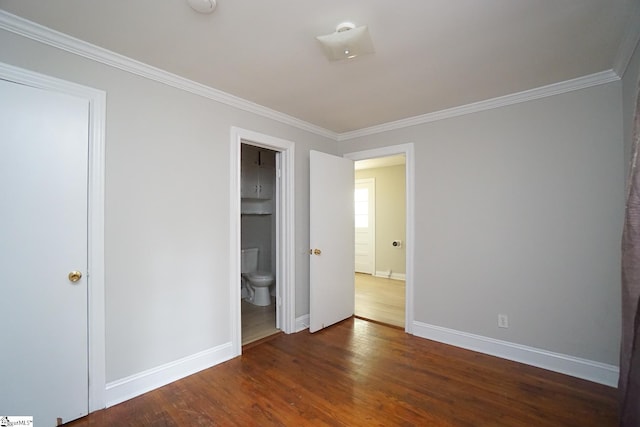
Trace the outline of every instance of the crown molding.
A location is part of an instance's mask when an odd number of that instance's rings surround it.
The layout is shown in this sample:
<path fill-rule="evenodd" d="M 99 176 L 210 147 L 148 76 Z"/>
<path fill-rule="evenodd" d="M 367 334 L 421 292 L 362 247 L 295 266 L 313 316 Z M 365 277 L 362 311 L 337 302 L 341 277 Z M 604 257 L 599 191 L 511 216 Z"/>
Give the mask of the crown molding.
<path fill-rule="evenodd" d="M 115 68 L 182 90 L 252 113 L 280 122 L 284 124 L 328 138 L 335 141 L 338 139 L 338 134 L 323 128 L 225 92 L 204 85 L 97 46 L 1 10 L 0 11 L 0 28 L 5 30 L 48 45 Z"/>
<path fill-rule="evenodd" d="M 448 109 L 438 111 L 343 133 L 338 133 L 219 90 L 215 89 L 105 49 L 1 10 L 0 11 L 0 28 L 5 30 L 48 45 L 124 71 L 240 109 L 338 142 L 423 124 L 546 97 L 620 80 L 640 37 L 640 27 L 631 25 L 640 19 L 640 6 L 634 10 L 616 58 L 614 69 L 609 70 L 537 88 Z"/>
<path fill-rule="evenodd" d="M 581 77 L 574 79 L 524 91 L 460 106 L 382 124 L 354 131 L 338 134 L 338 141 L 347 141 L 356 138 L 428 123 L 441 120 L 515 104 L 560 94 L 620 80 L 619 74 L 612 70 L 605 71 Z"/>
<path fill-rule="evenodd" d="M 618 76 L 623 77 L 625 73 L 632 56 L 640 41 L 640 3 L 636 3 L 633 8 L 624 31 L 622 41 L 618 49 L 614 62 L 613 70 L 616 72 Z"/>

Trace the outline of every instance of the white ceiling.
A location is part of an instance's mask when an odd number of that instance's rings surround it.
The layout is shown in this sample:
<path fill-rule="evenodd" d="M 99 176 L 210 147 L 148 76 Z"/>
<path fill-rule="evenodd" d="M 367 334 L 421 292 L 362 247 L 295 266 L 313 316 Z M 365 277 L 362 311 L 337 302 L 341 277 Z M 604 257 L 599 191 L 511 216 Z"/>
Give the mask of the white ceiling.
<path fill-rule="evenodd" d="M 636 31 L 632 20 L 637 20 L 638 0 L 324 0 L 218 0 L 218 8 L 210 15 L 197 14 L 182 0 L 161 1 L 155 0 L 0 0 L 1 9 L 104 48 L 338 133 L 343 133 L 515 93 L 616 68 L 624 41 Z M 343 21 L 368 26 L 376 53 L 346 61 L 328 62 L 315 37 L 330 33 Z"/>

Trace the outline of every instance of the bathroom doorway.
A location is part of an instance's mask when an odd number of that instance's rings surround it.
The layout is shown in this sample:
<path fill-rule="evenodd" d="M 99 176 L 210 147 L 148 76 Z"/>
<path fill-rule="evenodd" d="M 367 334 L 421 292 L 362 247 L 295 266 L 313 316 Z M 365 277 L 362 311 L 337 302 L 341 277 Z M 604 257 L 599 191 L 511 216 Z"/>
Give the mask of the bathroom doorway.
<path fill-rule="evenodd" d="M 278 213 L 276 185 L 277 178 L 276 165 L 279 152 L 247 143 L 243 141 L 241 145 L 241 168 L 240 172 L 241 204 L 240 218 L 241 238 L 241 267 L 243 276 L 241 282 L 241 324 L 242 346 L 280 332 L 276 322 L 277 295 L 275 279 L 267 289 L 258 290 L 248 276 L 257 270 L 266 275 L 275 276 L 276 266 L 277 217 Z M 255 294 L 260 291 L 267 296 L 259 301 Z M 249 250 L 257 255 L 248 256 Z"/>
<path fill-rule="evenodd" d="M 291 334 L 296 329 L 294 279 L 295 275 L 294 232 L 294 142 L 243 129 L 232 127 L 230 154 L 231 159 L 230 176 L 230 195 L 231 199 L 230 220 L 231 245 L 230 250 L 231 274 L 229 285 L 232 354 L 239 356 L 242 352 L 242 345 L 255 340 L 260 336 L 280 331 Z M 272 299 L 269 305 L 244 304 L 241 279 L 243 248 L 258 249 L 258 268 L 269 272 L 274 276 L 275 284 L 267 291 L 269 296 L 260 291 L 261 297 L 253 301 Z M 258 153 L 256 168 L 242 172 L 242 155 L 243 147 L 249 157 Z M 243 332 L 243 319 L 246 324 Z M 255 324 L 262 325 L 256 328 Z"/>

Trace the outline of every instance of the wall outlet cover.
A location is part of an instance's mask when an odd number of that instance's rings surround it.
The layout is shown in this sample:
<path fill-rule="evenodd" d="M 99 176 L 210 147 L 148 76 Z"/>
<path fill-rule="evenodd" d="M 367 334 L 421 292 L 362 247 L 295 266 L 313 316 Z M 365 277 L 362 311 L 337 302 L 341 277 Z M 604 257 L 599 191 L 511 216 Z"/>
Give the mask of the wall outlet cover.
<path fill-rule="evenodd" d="M 498 314 L 498 327 L 503 328 L 508 328 L 508 316 L 505 314 Z"/>

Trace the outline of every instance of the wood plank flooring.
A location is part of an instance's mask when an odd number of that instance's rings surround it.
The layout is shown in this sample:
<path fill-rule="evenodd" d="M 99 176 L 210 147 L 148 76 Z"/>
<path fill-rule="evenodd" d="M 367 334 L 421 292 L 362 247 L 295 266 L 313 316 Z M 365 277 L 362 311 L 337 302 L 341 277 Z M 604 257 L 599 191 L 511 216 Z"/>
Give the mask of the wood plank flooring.
<path fill-rule="evenodd" d="M 367 319 L 404 328 L 405 320 L 405 282 L 401 281 L 377 277 L 366 274 L 355 273 L 355 315 Z M 256 306 L 245 301 L 241 301 L 242 333 L 242 344 L 246 345 L 280 332 L 275 326 L 276 322 L 275 300 L 272 296 L 272 305 L 265 307 Z"/>
<path fill-rule="evenodd" d="M 398 329 L 359 319 L 351 318 L 311 335 L 306 331 L 289 335 L 280 334 L 268 341 L 247 349 L 242 356 L 69 424 L 74 427 L 95 426 L 364 426 L 374 425 L 397 426 L 549 426 L 604 427 L 617 425 L 615 390 L 605 386 L 408 335 Z"/>
<path fill-rule="evenodd" d="M 405 324 L 405 282 L 391 279 L 377 277 L 367 274 L 355 273 L 355 314 L 356 316 L 404 328 Z"/>

